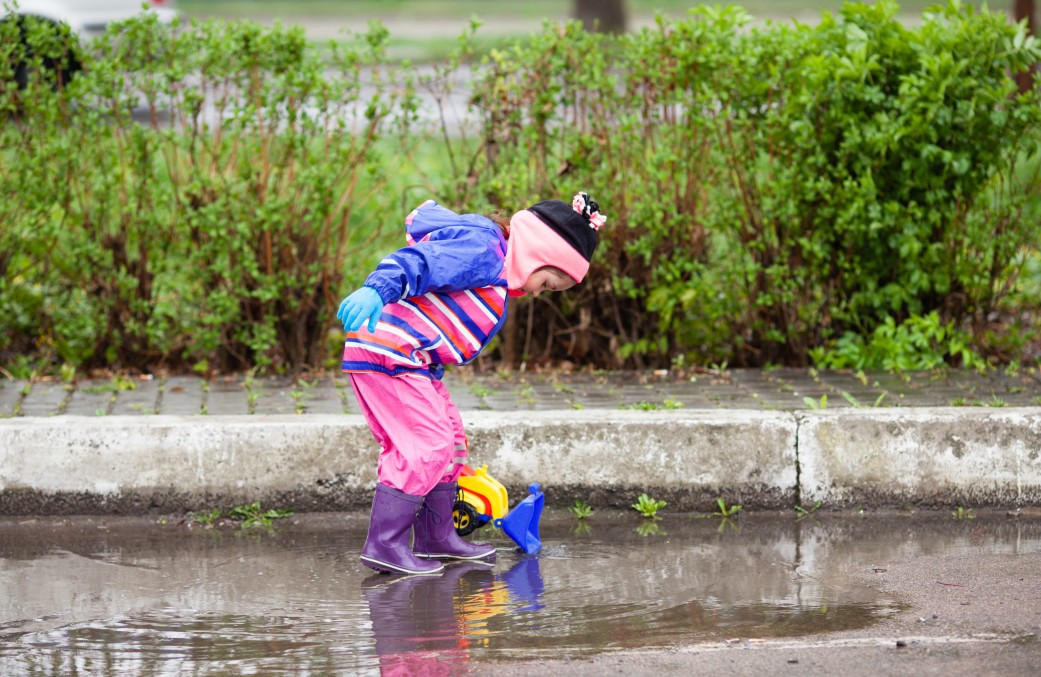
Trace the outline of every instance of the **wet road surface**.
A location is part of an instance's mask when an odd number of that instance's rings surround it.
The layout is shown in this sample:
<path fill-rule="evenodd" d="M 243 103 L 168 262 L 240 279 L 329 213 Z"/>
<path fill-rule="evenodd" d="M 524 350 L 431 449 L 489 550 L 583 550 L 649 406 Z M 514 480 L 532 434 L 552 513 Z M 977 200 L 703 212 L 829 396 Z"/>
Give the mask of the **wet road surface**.
<path fill-rule="evenodd" d="M 912 571 L 919 560 L 931 588 L 966 599 L 965 612 L 975 593 L 964 576 L 940 581 L 936 561 L 965 557 L 1036 558 L 1041 554 L 1041 519 L 979 515 L 970 520 L 939 515 L 813 515 L 800 521 L 789 515 L 746 514 L 736 519 L 673 513 L 654 523 L 630 513 L 598 511 L 582 523 L 566 512 L 547 511 L 542 520 L 543 551 L 534 557 L 514 552 L 509 539 L 487 526 L 475 536 L 501 547 L 494 565 L 460 562 L 438 577 L 398 577 L 376 574 L 357 562 L 368 515 L 310 514 L 276 522 L 275 531 L 192 528 L 137 518 L 2 519 L 0 531 L 0 675 L 371 674 L 396 670 L 418 674 L 457 674 L 555 662 L 596 673 L 611 656 L 629 656 L 637 673 L 647 651 L 673 653 L 794 641 L 806 637 L 855 635 L 908 613 L 912 593 L 886 584 L 890 571 Z M 983 619 L 978 630 L 1002 641 L 1030 641 L 1031 634 Z"/>

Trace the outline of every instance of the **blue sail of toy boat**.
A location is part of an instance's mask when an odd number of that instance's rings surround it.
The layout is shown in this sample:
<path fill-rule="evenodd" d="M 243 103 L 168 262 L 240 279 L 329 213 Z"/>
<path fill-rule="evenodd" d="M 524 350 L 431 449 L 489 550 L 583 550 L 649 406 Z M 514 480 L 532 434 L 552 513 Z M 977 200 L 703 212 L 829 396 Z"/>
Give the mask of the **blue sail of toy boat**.
<path fill-rule="evenodd" d="M 544 505 L 545 497 L 538 483 L 533 483 L 528 487 L 530 495 L 526 497 L 503 518 L 495 520 L 494 525 L 503 530 L 520 548 L 525 554 L 533 554 L 539 551 L 541 547 L 541 539 L 539 533 L 539 522 Z"/>

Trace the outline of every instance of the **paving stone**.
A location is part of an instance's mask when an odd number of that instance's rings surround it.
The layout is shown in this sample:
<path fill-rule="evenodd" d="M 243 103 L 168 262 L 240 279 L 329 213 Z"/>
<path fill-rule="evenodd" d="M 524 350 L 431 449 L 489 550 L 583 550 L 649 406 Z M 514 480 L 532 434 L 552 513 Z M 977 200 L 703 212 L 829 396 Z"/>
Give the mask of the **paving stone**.
<path fill-rule="evenodd" d="M 759 370 L 760 375 L 765 381 L 772 382 L 779 382 L 802 383 L 815 380 L 809 370 L 793 368 L 771 368 L 773 369 Z"/>
<path fill-rule="evenodd" d="M 754 393 L 750 398 L 718 398 L 712 402 L 709 408 L 724 409 L 751 409 L 763 411 L 793 411 L 807 408 L 804 402 L 797 402 L 792 398 L 784 396 L 775 396 L 768 393 L 764 397 Z"/>
<path fill-rule="evenodd" d="M 27 396 L 22 400 L 19 412 L 20 416 L 50 416 L 65 413 L 75 413 L 71 411 L 63 412 L 62 408 L 69 396 L 69 391 L 64 382 L 38 382 L 33 384 Z"/>
<path fill-rule="evenodd" d="M 1024 390 L 1019 392 L 1009 392 L 1001 395 L 997 398 L 1004 401 L 1010 406 L 1037 406 L 1041 405 L 1041 393 L 1034 392 L 1032 393 Z"/>
<path fill-rule="evenodd" d="M 721 372 L 718 374 L 699 374 L 695 376 L 697 383 L 704 383 L 707 378 L 710 381 L 717 381 L 721 383 L 727 383 L 744 386 L 751 388 L 763 388 L 771 383 L 763 370 L 755 369 L 740 369 Z"/>
<path fill-rule="evenodd" d="M 159 401 L 159 413 L 166 415 L 199 415 L 202 411 L 205 394 L 203 388 L 205 382 L 202 378 L 187 376 L 172 376 L 166 378 L 162 384 L 162 395 Z"/>
<path fill-rule="evenodd" d="M 764 401 L 773 407 L 786 408 L 794 405 L 794 399 L 788 396 L 778 396 L 773 393 L 760 394 L 756 393 L 745 393 L 740 391 L 729 390 L 725 391 L 714 391 L 706 394 L 706 399 L 712 404 L 713 408 L 740 408 L 747 407 L 759 409 Z"/>
<path fill-rule="evenodd" d="M 341 414 L 345 413 L 343 398 L 344 385 L 339 385 L 332 379 L 322 379 L 313 385 L 302 389 L 304 395 L 300 404 L 303 408 L 302 414 Z"/>
<path fill-rule="evenodd" d="M 743 403 L 755 408 L 756 401 L 754 393 L 736 385 L 722 385 L 711 389 L 688 384 L 684 384 L 674 389 L 664 385 L 655 388 L 662 400 L 668 399 L 677 400 L 691 406 L 699 402 L 711 407 L 720 402 L 726 402 L 736 405 Z"/>
<path fill-rule="evenodd" d="M 134 389 L 118 391 L 116 401 L 110 411 L 110 415 L 153 415 L 158 413 L 158 407 L 161 390 L 159 380 L 136 380 Z"/>
<path fill-rule="evenodd" d="M 716 403 L 710 401 L 707 397 L 700 395 L 695 396 L 675 397 L 668 398 L 673 402 L 677 404 L 679 409 L 710 409 L 716 407 Z M 753 402 L 750 406 L 756 409 L 761 408 Z"/>
<path fill-rule="evenodd" d="M 949 387 L 932 389 L 927 393 L 914 393 L 913 398 L 916 405 L 921 406 L 958 406 L 961 402 L 976 399 L 975 395 L 956 388 Z M 900 393 L 906 398 L 910 395 L 905 393 Z"/>
<path fill-rule="evenodd" d="M 533 408 L 537 410 L 567 410 L 576 408 L 577 402 L 573 397 L 566 396 L 562 394 L 554 393 L 539 396 L 534 403 Z"/>
<path fill-rule="evenodd" d="M 883 393 L 888 391 L 881 387 L 873 385 L 867 378 L 861 379 L 852 374 L 844 373 L 822 373 L 819 380 L 839 394 L 846 392 L 858 398 L 874 395 L 873 400 Z"/>
<path fill-rule="evenodd" d="M 355 393 L 348 379 L 345 379 L 338 389 L 345 413 L 351 413 L 355 414 L 360 413 L 360 410 Z"/>
<path fill-rule="evenodd" d="M 751 369 L 716 372 L 581 372 L 573 373 L 533 372 L 506 374 L 472 371 L 465 367 L 449 370 L 444 381 L 460 411 L 491 410 L 505 411 L 633 408 L 641 405 L 664 408 L 669 400 L 687 409 L 743 409 L 797 411 L 810 408 L 804 398 L 817 403 L 826 395 L 828 408 L 871 407 L 945 406 L 1041 406 L 1041 379 L 1035 370 L 1016 373 L 994 372 L 982 375 L 970 370 L 937 371 L 900 375 L 877 373 L 862 375 L 846 370 Z M 211 415 L 242 415 L 250 412 L 244 376 L 219 377 L 208 382 L 194 375 L 165 378 L 158 401 L 161 414 L 192 415 L 205 411 Z M 302 392 L 302 414 L 358 413 L 358 406 L 347 376 L 322 377 L 311 387 L 300 387 L 290 379 L 255 379 L 257 415 L 295 413 L 298 407 L 292 392 Z M 22 405 L 22 415 L 48 416 L 67 412 L 93 416 L 100 410 L 109 413 L 112 396 L 109 380 L 81 383 L 68 399 L 62 383 L 38 383 Z M 120 392 L 110 413 L 130 414 L 146 412 L 158 386 L 141 384 L 138 390 Z M 6 380 L 0 390 L 0 416 L 13 412 L 24 383 Z"/>
<path fill-rule="evenodd" d="M 78 383 L 65 409 L 64 413 L 72 415 L 91 416 L 106 415 L 109 411 L 113 398 L 113 391 L 111 381 L 105 380 L 92 383 L 88 381 Z"/>
<path fill-rule="evenodd" d="M 22 399 L 22 389 L 27 386 L 27 381 L 13 380 L 0 381 L 0 417 L 10 416 L 14 415 L 16 406 Z"/>
<path fill-rule="evenodd" d="M 637 385 L 624 385 L 620 387 L 613 388 L 611 394 L 618 397 L 622 405 L 627 405 L 645 403 L 660 403 L 661 397 L 659 393 L 653 387 Z"/>
<path fill-rule="evenodd" d="M 847 407 L 853 408 L 857 407 L 868 408 L 878 406 L 883 407 L 888 405 L 890 400 L 896 401 L 893 395 L 885 391 L 852 388 L 839 390 L 834 395 L 829 395 L 828 408 Z"/>
<path fill-rule="evenodd" d="M 833 389 L 819 384 L 807 383 L 796 387 L 789 393 L 792 399 L 800 403 L 804 403 L 808 399 L 818 402 L 825 396 L 830 400 L 836 399 L 840 394 Z"/>
<path fill-rule="evenodd" d="M 205 410 L 207 415 L 246 415 L 250 413 L 250 409 L 248 401 L 248 395 L 242 380 L 231 378 L 213 379 L 209 384 L 204 403 Z"/>
<path fill-rule="evenodd" d="M 295 389 L 295 383 L 291 379 L 281 378 L 267 378 L 265 379 L 257 379 L 252 388 L 256 398 L 250 409 L 251 413 L 258 414 L 295 414 L 297 407 L 296 402 L 291 395 Z M 249 390 L 247 390 L 247 400 L 249 396 Z"/>
<path fill-rule="evenodd" d="M 483 398 L 473 393 L 468 387 L 460 385 L 460 387 L 453 389 L 449 388 L 452 400 L 460 411 L 477 410 L 485 405 Z"/>
<path fill-rule="evenodd" d="M 621 398 L 614 394 L 602 391 L 585 394 L 576 398 L 576 403 L 587 409 L 617 409 L 623 402 Z"/>
<path fill-rule="evenodd" d="M 511 411 L 531 409 L 531 406 L 513 395 L 489 395 L 482 398 L 482 406 L 478 408 L 500 411 Z"/>
<path fill-rule="evenodd" d="M 452 394 L 459 393 L 468 392 L 479 398 L 490 397 L 500 397 L 510 395 L 516 388 L 512 385 L 497 380 L 492 382 L 478 381 L 466 385 L 461 384 L 455 387 L 446 385 Z"/>

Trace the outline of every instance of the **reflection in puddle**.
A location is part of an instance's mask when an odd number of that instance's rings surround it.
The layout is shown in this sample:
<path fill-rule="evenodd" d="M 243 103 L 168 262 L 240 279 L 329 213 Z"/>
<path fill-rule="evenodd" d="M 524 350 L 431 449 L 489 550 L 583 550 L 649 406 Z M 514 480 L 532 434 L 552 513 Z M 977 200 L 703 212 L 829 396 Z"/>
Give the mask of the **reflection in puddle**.
<path fill-rule="evenodd" d="M 599 514 L 580 529 L 569 515 L 547 513 L 542 521 L 543 551 L 534 557 L 512 552 L 508 539 L 487 527 L 478 536 L 501 547 L 497 563 L 451 563 L 440 577 L 398 577 L 374 574 L 356 560 L 367 524 L 362 516 L 305 516 L 279 534 L 247 538 L 233 532 L 199 531 L 135 524 L 96 529 L 96 522 L 64 527 L 41 520 L 29 527 L 0 521 L 0 674 L 154 674 L 390 672 L 437 674 L 477 661 L 579 656 L 625 648 L 666 647 L 732 638 L 787 637 L 864 627 L 900 609 L 900 602 L 852 580 L 849 574 L 884 570 L 887 562 L 922 555 L 966 552 L 1020 553 L 1041 551 L 1041 523 L 978 518 L 971 523 L 924 517 L 836 517 L 810 520 L 748 515 L 727 525 L 686 515 L 671 515 L 649 532 L 630 514 Z"/>

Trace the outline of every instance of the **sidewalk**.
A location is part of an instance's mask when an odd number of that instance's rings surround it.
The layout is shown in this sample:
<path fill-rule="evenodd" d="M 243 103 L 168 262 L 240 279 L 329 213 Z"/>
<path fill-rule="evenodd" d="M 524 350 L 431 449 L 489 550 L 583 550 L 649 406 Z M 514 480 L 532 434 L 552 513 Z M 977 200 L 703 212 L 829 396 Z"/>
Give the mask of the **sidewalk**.
<path fill-rule="evenodd" d="M 446 371 L 445 381 L 460 411 L 521 411 L 611 409 L 662 410 L 666 409 L 792 411 L 812 409 L 914 407 L 1041 407 L 1041 376 L 1036 372 L 978 374 L 972 371 L 918 372 L 900 376 L 892 374 L 861 374 L 794 369 L 758 370 L 730 370 L 697 373 L 641 372 L 480 374 L 465 368 Z M 55 381 L 28 382 L 0 380 L 0 417 L 189 415 L 355 414 L 359 411 L 348 381 L 344 376 L 292 379 L 275 377 L 251 379 L 241 376 L 206 378 L 183 376 L 126 380 L 96 380 L 68 384 Z"/>
<path fill-rule="evenodd" d="M 972 506 L 1011 509 L 1041 504 L 1041 379 L 1036 372 L 978 374 L 974 372 L 918 373 L 904 377 L 785 369 L 768 371 L 482 374 L 458 367 L 445 378 L 467 425 L 472 465 L 485 464 L 518 501 L 531 481 L 541 482 L 551 505 L 573 505 L 577 499 L 605 507 L 627 507 L 644 491 L 669 502 L 670 510 L 711 510 L 717 497 L 749 509 L 791 509 L 800 505 L 835 509 Z M 299 511 L 363 509 L 371 499 L 378 449 L 361 416 L 347 380 L 341 377 L 309 380 L 173 377 L 130 381 L 0 383 L 0 514 L 168 513 L 255 501 Z"/>

